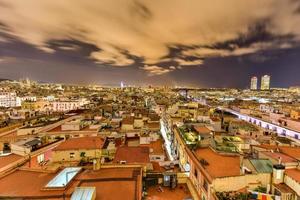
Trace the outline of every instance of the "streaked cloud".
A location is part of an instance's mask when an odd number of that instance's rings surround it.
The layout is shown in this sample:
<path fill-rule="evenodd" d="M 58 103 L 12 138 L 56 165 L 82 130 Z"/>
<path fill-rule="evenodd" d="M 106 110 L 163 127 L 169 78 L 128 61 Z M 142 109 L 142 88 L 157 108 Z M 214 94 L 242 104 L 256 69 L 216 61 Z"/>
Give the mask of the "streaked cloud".
<path fill-rule="evenodd" d="M 66 0 L 62 1 L 56 0 L 0 0 L 0 22 L 5 25 L 5 33 L 17 37 L 21 40 L 32 45 L 45 52 L 53 54 L 57 51 L 49 46 L 49 41 L 73 40 L 95 45 L 99 49 L 90 53 L 88 57 L 97 63 L 115 66 L 123 66 L 134 65 L 136 61 L 134 58 L 139 58 L 144 66 L 142 69 L 147 71 L 151 75 L 159 75 L 171 72 L 185 66 L 198 66 L 203 64 L 206 58 L 211 57 L 239 56 L 276 48 L 290 48 L 299 43 L 300 39 L 300 15 L 297 11 L 300 3 L 294 0 L 213 0 L 209 1 L 201 0 L 163 0 L 159 1 L 139 0 L 103 0 L 97 1 L 75 0 Z M 217 47 L 218 45 L 241 38 L 245 40 L 256 30 L 249 28 L 257 23 L 263 23 L 264 31 L 275 38 L 278 37 L 291 36 L 285 40 L 262 42 L 254 40 L 266 39 L 257 37 L 247 44 L 241 45 L 233 44 L 228 47 Z M 167 68 L 160 67 L 159 63 L 175 61 L 179 65 Z M 176 46 L 189 47 L 179 49 L 176 55 L 172 55 L 170 48 Z M 78 47 L 72 46 L 60 46 L 59 49 L 76 51 Z"/>
<path fill-rule="evenodd" d="M 67 45 L 65 46 L 59 46 L 58 48 L 62 50 L 69 51 L 75 51 L 79 49 L 81 47 L 74 45 Z"/>
<path fill-rule="evenodd" d="M 199 59 L 193 60 L 187 60 L 179 58 L 176 58 L 173 60 L 177 62 L 179 66 L 190 66 L 201 65 L 203 64 L 203 60 Z M 189 53 L 190 52 L 185 53 L 188 55 Z"/>
<path fill-rule="evenodd" d="M 145 65 L 145 66 L 140 69 L 142 69 L 148 72 L 149 76 L 158 75 L 162 75 L 170 72 L 176 69 L 174 66 L 170 66 L 169 68 L 164 68 L 159 66 L 153 65 Z"/>

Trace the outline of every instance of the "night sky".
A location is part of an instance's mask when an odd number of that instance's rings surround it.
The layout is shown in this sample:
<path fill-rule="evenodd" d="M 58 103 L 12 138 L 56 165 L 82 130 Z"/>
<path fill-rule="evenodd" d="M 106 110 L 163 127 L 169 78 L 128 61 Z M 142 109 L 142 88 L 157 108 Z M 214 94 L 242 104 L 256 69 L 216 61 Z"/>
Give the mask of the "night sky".
<path fill-rule="evenodd" d="M 100 0 L 96 1 L 76 0 L 0 0 L 0 78 L 17 79 L 27 77 L 34 80 L 45 82 L 74 83 L 87 84 L 93 83 L 110 85 L 119 84 L 122 80 L 125 84 L 140 85 L 180 85 L 204 87 L 229 87 L 248 88 L 251 76 L 271 75 L 271 87 L 286 87 L 300 85 L 300 0 L 186 0 Z"/>

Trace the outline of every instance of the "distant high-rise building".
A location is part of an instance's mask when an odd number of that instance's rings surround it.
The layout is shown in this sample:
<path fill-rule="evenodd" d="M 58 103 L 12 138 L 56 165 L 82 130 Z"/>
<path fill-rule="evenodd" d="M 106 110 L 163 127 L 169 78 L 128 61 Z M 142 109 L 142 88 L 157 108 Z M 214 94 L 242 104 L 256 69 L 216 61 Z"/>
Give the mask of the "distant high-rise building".
<path fill-rule="evenodd" d="M 124 87 L 124 83 L 125 82 L 121 81 L 120 86 L 123 90 Z"/>
<path fill-rule="evenodd" d="M 256 78 L 255 76 L 251 78 L 251 84 L 250 89 L 253 90 L 257 90 L 257 85 L 258 81 L 257 76 Z"/>
<path fill-rule="evenodd" d="M 270 88 L 270 76 L 268 75 L 264 75 L 263 77 L 262 75 L 261 82 L 261 90 L 269 90 Z"/>

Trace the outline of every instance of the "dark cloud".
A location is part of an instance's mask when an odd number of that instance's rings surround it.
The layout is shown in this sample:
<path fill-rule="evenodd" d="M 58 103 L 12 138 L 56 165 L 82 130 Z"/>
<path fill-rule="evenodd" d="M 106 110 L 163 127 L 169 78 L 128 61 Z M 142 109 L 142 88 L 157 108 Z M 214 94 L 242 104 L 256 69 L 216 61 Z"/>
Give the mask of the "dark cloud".
<path fill-rule="evenodd" d="M 256 70 L 260 73 L 264 64 L 273 66 L 275 71 L 284 66 L 278 62 L 289 56 L 285 53 L 298 50 L 300 42 L 300 29 L 299 0 L 249 0 L 245 1 L 235 0 L 222 1 L 216 0 L 211 1 L 199 0 L 184 1 L 178 0 L 151 1 L 147 0 L 131 0 L 117 1 L 105 0 L 89 2 L 82 0 L 67 0 L 63 1 L 49 0 L 38 1 L 32 0 L 25 1 L 19 0 L 0 0 L 0 68 L 5 75 L 18 77 L 31 74 L 39 79 L 56 80 L 60 77 L 64 78 L 66 82 L 75 81 L 82 78 L 82 74 L 86 73 L 91 78 L 85 78 L 84 82 L 119 81 L 126 78 L 133 82 L 149 82 L 178 84 L 183 83 L 200 83 L 204 86 L 203 80 L 207 81 L 206 86 L 211 85 L 209 76 L 218 76 L 216 84 L 222 86 L 228 77 L 219 78 L 218 73 L 227 74 L 232 70 L 236 73 L 244 74 L 244 80 Z M 59 73 L 72 73 L 70 77 L 54 76 L 54 69 Z M 245 83 L 238 81 L 228 81 L 228 86 L 236 84 L 243 87 Z M 43 71 L 39 71 L 42 64 Z M 47 75 L 41 74 L 48 71 Z"/>

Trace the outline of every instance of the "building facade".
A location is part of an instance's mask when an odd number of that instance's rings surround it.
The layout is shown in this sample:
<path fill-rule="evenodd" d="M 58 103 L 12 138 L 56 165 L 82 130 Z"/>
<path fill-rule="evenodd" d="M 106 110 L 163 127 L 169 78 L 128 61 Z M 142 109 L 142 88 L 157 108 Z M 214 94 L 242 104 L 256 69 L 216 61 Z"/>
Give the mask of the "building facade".
<path fill-rule="evenodd" d="M 270 76 L 268 75 L 264 75 L 263 77 L 262 75 L 261 82 L 261 90 L 269 90 L 270 88 Z"/>
<path fill-rule="evenodd" d="M 256 78 L 255 76 L 251 78 L 251 82 L 250 89 L 253 90 L 257 90 L 257 86 L 258 82 L 257 76 Z"/>
<path fill-rule="evenodd" d="M 21 106 L 21 101 L 19 97 L 18 98 L 15 92 L 0 92 L 0 107 L 7 107 L 5 108 L 12 107 L 17 107 Z"/>

